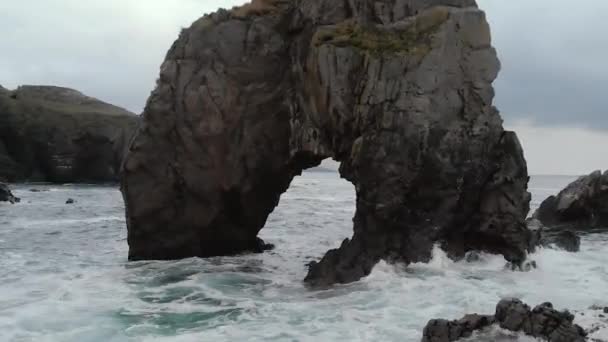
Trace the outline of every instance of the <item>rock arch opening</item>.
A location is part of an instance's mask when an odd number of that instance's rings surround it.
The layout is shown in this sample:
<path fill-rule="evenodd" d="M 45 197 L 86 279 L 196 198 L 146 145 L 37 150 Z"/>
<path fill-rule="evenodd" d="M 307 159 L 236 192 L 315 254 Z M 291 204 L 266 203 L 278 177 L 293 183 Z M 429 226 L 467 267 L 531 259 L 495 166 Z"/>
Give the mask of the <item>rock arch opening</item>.
<path fill-rule="evenodd" d="M 352 220 L 354 216 L 356 197 L 353 185 L 349 182 L 341 178 L 334 163 L 325 163 L 320 166 L 305 170 L 302 175 L 294 178 L 289 188 L 281 197 L 279 204 L 269 216 L 265 226 L 260 232 L 259 236 L 262 240 L 275 246 L 274 252 L 285 258 L 293 258 L 299 265 L 303 266 L 313 261 L 318 261 L 327 250 L 338 248 L 344 239 L 352 237 Z"/>

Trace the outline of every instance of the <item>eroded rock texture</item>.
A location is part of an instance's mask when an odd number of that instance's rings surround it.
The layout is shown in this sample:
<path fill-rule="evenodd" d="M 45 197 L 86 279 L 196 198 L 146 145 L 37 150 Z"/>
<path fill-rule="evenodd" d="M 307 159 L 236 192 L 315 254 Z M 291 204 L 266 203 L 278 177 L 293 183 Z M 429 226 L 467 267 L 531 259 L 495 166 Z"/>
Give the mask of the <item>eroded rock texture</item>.
<path fill-rule="evenodd" d="M 501 328 L 511 331 L 524 333 L 524 334 L 552 342 L 581 342 L 586 341 L 587 333 L 579 326 L 573 323 L 575 316 L 567 311 L 559 311 L 554 309 L 551 303 L 544 303 L 532 309 L 518 299 L 503 299 L 497 304 L 494 316 L 484 316 L 475 314 L 467 315 L 461 319 L 453 321 L 441 320 L 431 320 L 424 329 L 422 342 L 449 342 L 456 341 L 470 336 L 475 332 L 496 324 Z"/>
<path fill-rule="evenodd" d="M 138 123 L 138 117 L 123 109 L 87 96 L 73 89 L 50 86 L 22 86 L 13 91 L 0 88 L 0 180 L 12 182 L 25 181 L 37 181 L 62 183 L 91 182 L 118 182 L 121 163 L 131 137 Z"/>
<path fill-rule="evenodd" d="M 0 182 L 0 202 L 8 202 L 12 204 L 19 202 L 20 202 L 20 199 L 14 196 L 10 190 L 10 188 L 5 184 Z"/>
<path fill-rule="evenodd" d="M 589 175 L 582 177 L 570 184 L 556 196 L 552 196 L 546 199 L 535 213 L 534 218 L 538 220 L 545 226 L 552 228 L 559 228 L 570 227 L 584 230 L 585 229 L 601 227 L 608 228 L 608 172 L 595 171 Z"/>
<path fill-rule="evenodd" d="M 168 259 L 222 255 L 259 249 L 257 235 L 294 176 L 330 157 L 341 162 L 340 174 L 355 185 L 357 198 L 353 237 L 310 267 L 307 281 L 314 286 L 350 282 L 367 275 L 379 260 L 411 262 L 429 260 L 433 244 L 439 242 L 455 258 L 472 249 L 504 254 L 509 261 L 523 261 L 532 236 L 523 223 L 529 209 L 528 174 L 520 145 L 514 133 L 504 131 L 498 111 L 492 105 L 494 92 L 491 84 L 499 70 L 499 62 L 491 45 L 489 25 L 473 0 L 353 0 L 347 1 L 313 0 L 281 1 L 266 0 L 231 11 L 223 10 L 202 18 L 183 31 L 166 56 L 157 86 L 147 103 L 142 124 L 125 161 L 122 191 L 126 202 L 130 259 Z"/>

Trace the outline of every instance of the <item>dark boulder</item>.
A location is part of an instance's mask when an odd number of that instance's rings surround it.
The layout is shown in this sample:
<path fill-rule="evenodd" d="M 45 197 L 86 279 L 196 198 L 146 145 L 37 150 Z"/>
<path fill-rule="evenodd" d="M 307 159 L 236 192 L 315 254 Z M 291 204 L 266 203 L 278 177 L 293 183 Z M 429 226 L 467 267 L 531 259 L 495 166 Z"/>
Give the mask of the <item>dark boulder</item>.
<path fill-rule="evenodd" d="M 88 182 L 97 183 L 118 181 L 121 163 L 130 139 L 138 125 L 138 116 L 123 109 L 84 95 L 77 91 L 65 88 L 48 86 L 21 86 L 17 90 L 0 92 L 0 179 L 13 182 L 22 181 L 38 181 L 64 183 Z"/>
<path fill-rule="evenodd" d="M 578 252 L 580 249 L 580 237 L 574 232 L 569 230 L 553 231 L 548 230 L 544 232 L 541 240 L 541 244 L 545 246 L 554 246 L 561 249 L 571 252 Z"/>
<path fill-rule="evenodd" d="M 552 228 L 569 227 L 581 230 L 600 227 L 604 228 L 608 227 L 608 170 L 603 175 L 600 171 L 596 171 L 589 175 L 582 177 L 570 184 L 556 196 L 551 196 L 542 202 L 538 210 L 534 213 L 534 218 L 538 220 L 545 226 Z"/>
<path fill-rule="evenodd" d="M 7 184 L 1 183 L 0 184 L 0 202 L 9 202 L 13 204 L 16 203 L 20 202 L 20 199 L 14 196 L 10 190 Z"/>
<path fill-rule="evenodd" d="M 562 249 L 571 252 L 578 252 L 580 249 L 581 239 L 577 231 L 562 227 L 555 227 L 551 228 L 543 226 L 541 222 L 537 219 L 532 218 L 527 220 L 528 227 L 534 232 L 534 237 L 532 240 L 533 245 L 542 246 L 544 247 Z"/>
<path fill-rule="evenodd" d="M 449 321 L 441 319 L 435 319 L 430 321 L 424 328 L 422 342 L 449 342 L 456 341 L 463 338 L 470 337 L 475 332 L 490 326 L 496 322 L 493 316 L 486 316 L 473 314 L 471 315 L 467 315 L 460 319 L 455 321 Z"/>
<path fill-rule="evenodd" d="M 531 310 L 529 306 L 516 299 L 506 299 L 499 302 L 496 308 L 495 318 L 501 328 L 513 331 L 518 331 L 523 332 L 527 335 L 545 339 L 552 342 L 572 342 L 585 341 L 586 333 L 581 327 L 573 323 L 574 315 L 566 311 L 561 312 L 554 309 L 551 303 L 544 303 Z"/>
<path fill-rule="evenodd" d="M 183 31 L 169 51 L 124 164 L 122 190 L 126 205 L 130 259 L 172 259 L 233 254 L 257 249 L 257 236 L 294 176 L 330 157 L 340 162 L 340 175 L 355 185 L 357 197 L 353 236 L 310 267 L 307 283 L 319 286 L 355 281 L 370 273 L 378 260 L 408 262 L 429 261 L 434 244 L 439 243 L 452 257 L 461 258 L 472 249 L 502 254 L 511 262 L 522 263 L 533 238 L 524 221 L 529 210 L 528 175 L 522 150 L 516 135 L 503 129 L 501 116 L 492 105 L 494 91 L 491 85 L 501 66 L 491 45 L 489 24 L 473 0 L 389 1 L 356 0 L 346 1 L 315 0 L 297 1 L 260 0 L 231 11 L 222 10 L 204 17 Z"/>
<path fill-rule="evenodd" d="M 64 203 L 69 204 L 74 204 L 75 202 L 75 200 L 71 198 L 70 198 Z"/>
<path fill-rule="evenodd" d="M 532 309 L 518 299 L 506 299 L 499 301 L 494 316 L 468 315 L 457 321 L 431 320 L 424 329 L 422 342 L 450 342 L 471 336 L 473 332 L 481 330 L 495 324 L 506 330 L 523 333 L 527 335 L 553 342 L 579 342 L 586 341 L 586 333 L 583 328 L 573 323 L 575 316 L 567 311 L 558 311 L 554 309 L 551 303 L 544 303 Z"/>

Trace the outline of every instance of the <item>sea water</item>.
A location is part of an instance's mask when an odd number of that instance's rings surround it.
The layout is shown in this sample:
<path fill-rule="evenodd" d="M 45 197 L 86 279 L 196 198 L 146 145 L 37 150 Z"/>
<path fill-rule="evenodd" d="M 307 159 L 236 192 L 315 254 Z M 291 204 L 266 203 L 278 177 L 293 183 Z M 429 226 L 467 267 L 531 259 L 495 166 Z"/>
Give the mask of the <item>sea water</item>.
<path fill-rule="evenodd" d="M 419 341 L 425 324 L 432 318 L 457 319 L 467 313 L 493 313 L 496 303 L 503 297 L 517 297 L 532 305 L 550 301 L 559 309 L 566 308 L 577 311 L 577 321 L 589 328 L 603 319 L 587 309 L 593 305 L 608 306 L 608 233 L 596 232 L 583 236 L 579 254 L 543 248 L 531 256 L 539 267 L 529 272 L 514 272 L 505 268 L 505 261 L 501 256 L 485 255 L 475 262 L 453 262 L 437 247 L 429 264 L 397 265 L 379 264 L 370 276 L 358 282 L 321 291 L 311 291 L 301 283 L 307 272 L 306 264 L 319 258 L 329 249 L 338 247 L 343 239 L 351 236 L 355 197 L 352 185 L 330 172 L 308 172 L 295 180 L 261 233 L 263 239 L 276 245 L 275 250 L 262 254 L 162 262 L 128 262 L 124 206 L 118 188 L 98 186 L 16 185 L 14 193 L 23 200 L 17 205 L 0 204 L 0 341 L 354 341 Z M 559 192 L 573 177 L 532 177 L 533 209 L 547 196 Z M 470 341 L 529 341 L 533 339 L 494 328 L 473 337 Z M 599 329 L 592 337 L 608 340 L 608 331 Z M 75 199 L 75 205 L 64 204 L 68 198 Z"/>

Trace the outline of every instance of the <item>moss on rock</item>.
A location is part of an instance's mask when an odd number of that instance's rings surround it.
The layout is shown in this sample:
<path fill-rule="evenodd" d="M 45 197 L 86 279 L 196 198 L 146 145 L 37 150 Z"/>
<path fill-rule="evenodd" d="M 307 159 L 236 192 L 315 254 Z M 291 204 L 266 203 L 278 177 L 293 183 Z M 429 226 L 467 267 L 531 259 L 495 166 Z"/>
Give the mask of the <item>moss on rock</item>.
<path fill-rule="evenodd" d="M 369 25 L 364 25 L 351 20 L 347 20 L 336 25 L 319 30 L 313 37 L 313 45 L 318 46 L 329 44 L 339 47 L 351 46 L 374 54 L 395 53 L 410 55 L 425 56 L 431 49 L 432 35 L 449 17 L 449 11 L 444 7 L 439 6 L 427 10 L 400 26 L 394 26 L 388 29 Z"/>

